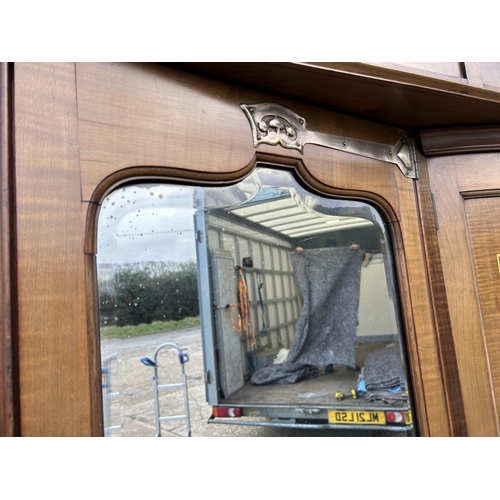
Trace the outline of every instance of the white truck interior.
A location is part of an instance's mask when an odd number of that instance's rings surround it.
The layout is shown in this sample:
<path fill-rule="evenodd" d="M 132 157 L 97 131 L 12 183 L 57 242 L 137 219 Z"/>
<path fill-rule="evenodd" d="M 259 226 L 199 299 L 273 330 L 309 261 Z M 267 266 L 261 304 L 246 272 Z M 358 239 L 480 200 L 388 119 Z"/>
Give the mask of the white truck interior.
<path fill-rule="evenodd" d="M 330 199 L 312 194 L 299 185 L 289 172 L 258 167 L 246 180 L 236 186 L 199 191 L 197 199 L 197 230 L 206 233 L 198 245 L 208 245 L 210 286 L 200 281 L 200 298 L 211 296 L 212 325 L 202 324 L 204 332 L 213 328 L 214 356 L 218 395 L 209 397 L 210 404 L 239 405 L 247 408 L 247 415 L 255 414 L 255 407 L 266 407 L 269 415 L 274 407 L 312 404 L 331 408 L 339 404 L 338 393 L 348 394 L 359 385 L 367 354 L 387 347 L 396 348 L 403 366 L 403 352 L 395 305 L 395 291 L 389 238 L 379 213 L 368 204 L 356 201 Z M 356 370 L 340 365 L 333 365 L 335 371 L 293 384 L 277 384 L 257 385 L 251 383 L 252 375 L 264 366 L 273 364 L 291 348 L 303 300 L 296 282 L 290 256 L 299 249 L 323 248 L 333 241 L 336 247 L 349 247 L 355 243 L 365 253 L 360 272 L 358 323 L 356 334 Z M 238 272 L 244 273 L 251 313 L 249 328 L 242 335 Z M 343 398 L 342 407 L 375 407 L 361 398 Z M 407 408 L 410 403 L 406 400 L 392 404 Z M 207 352 L 207 370 L 210 370 L 210 352 Z M 317 367 L 322 374 L 325 367 Z M 404 380 L 405 392 L 409 388 Z"/>

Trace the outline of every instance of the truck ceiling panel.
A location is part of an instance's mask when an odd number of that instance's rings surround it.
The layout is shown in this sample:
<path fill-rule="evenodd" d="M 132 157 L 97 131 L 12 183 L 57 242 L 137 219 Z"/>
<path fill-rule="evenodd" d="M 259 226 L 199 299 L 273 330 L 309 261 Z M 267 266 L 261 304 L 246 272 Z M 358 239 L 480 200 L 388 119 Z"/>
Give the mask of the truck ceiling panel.
<path fill-rule="evenodd" d="M 260 198 L 254 204 L 250 203 L 244 207 L 239 207 L 228 211 L 232 214 L 258 225 L 263 226 L 273 231 L 293 238 L 367 226 L 372 225 L 370 221 L 364 218 L 322 214 L 305 205 L 292 188 L 289 197 L 285 198 L 272 199 L 265 201 Z"/>

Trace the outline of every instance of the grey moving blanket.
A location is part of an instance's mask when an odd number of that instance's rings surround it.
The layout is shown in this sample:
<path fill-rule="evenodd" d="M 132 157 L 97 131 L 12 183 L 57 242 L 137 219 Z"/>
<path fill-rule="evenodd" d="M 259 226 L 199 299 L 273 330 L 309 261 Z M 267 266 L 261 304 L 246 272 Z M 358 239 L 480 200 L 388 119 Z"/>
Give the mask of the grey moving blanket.
<path fill-rule="evenodd" d="M 355 343 L 359 304 L 361 264 L 364 256 L 364 251 L 360 249 L 353 250 L 348 247 L 334 247 L 304 250 L 302 253 L 292 252 L 290 256 L 297 281 L 303 297 L 303 306 L 297 322 L 294 338 L 286 362 L 281 366 L 276 366 L 274 370 L 268 367 L 264 376 L 257 371 L 252 378 L 252 383 L 259 384 L 277 383 L 278 377 L 284 383 L 283 372 L 295 372 L 305 365 L 320 366 L 327 366 L 331 364 L 338 364 L 355 367 Z M 276 371 L 276 379 L 273 379 L 273 371 Z"/>
<path fill-rule="evenodd" d="M 367 390 L 369 391 L 400 386 L 404 386 L 404 373 L 401 358 L 398 353 L 395 346 L 389 346 L 377 350 L 370 353 L 366 356 L 363 369 L 363 375 Z"/>
<path fill-rule="evenodd" d="M 348 247 L 306 249 L 301 253 L 294 252 L 290 255 L 297 282 L 303 296 L 303 306 L 296 327 L 294 338 L 284 368 L 291 363 L 297 363 L 324 366 L 335 364 L 355 366 L 355 341 L 359 306 L 361 265 L 365 252 L 360 249 L 353 250 Z"/>

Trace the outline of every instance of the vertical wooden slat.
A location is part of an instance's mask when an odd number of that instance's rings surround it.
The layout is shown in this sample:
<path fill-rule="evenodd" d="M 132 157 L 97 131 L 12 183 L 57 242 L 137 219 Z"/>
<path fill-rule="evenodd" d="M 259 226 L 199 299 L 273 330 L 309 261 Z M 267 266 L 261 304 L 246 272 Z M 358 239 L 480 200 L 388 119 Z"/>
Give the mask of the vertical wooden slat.
<path fill-rule="evenodd" d="M 15 143 L 17 218 L 19 317 L 19 353 L 21 424 L 21 434 L 25 436 L 86 436 L 91 434 L 89 373 L 84 258 L 84 241 L 82 227 L 82 210 L 74 63 L 34 64 L 22 63 L 15 66 Z"/>
<path fill-rule="evenodd" d="M 89 383 L 91 410 L 91 436 L 104 436 L 103 422 L 102 385 L 100 344 L 98 289 L 97 264 L 96 256 L 97 252 L 97 225 L 99 208 L 97 204 L 82 202 L 82 229 L 85 239 L 84 247 L 85 259 L 85 273 L 87 296 L 88 351 L 89 371 Z"/>
<path fill-rule="evenodd" d="M 403 315 L 406 319 L 407 345 L 413 382 L 413 393 L 415 400 L 420 436 L 449 436 L 451 432 L 446 401 L 446 394 L 440 369 L 440 359 L 436 332 L 434 326 L 432 303 L 429 291 L 429 282 L 424 253 L 421 221 L 415 184 L 420 181 L 409 182 L 402 176 L 397 176 L 399 204 L 402 216 L 400 223 L 402 234 L 402 241 L 395 241 L 396 258 L 401 279 L 400 284 L 403 311 L 408 311 Z"/>
<path fill-rule="evenodd" d="M 446 396 L 451 434 L 458 437 L 467 436 L 467 430 L 464 406 L 450 316 L 447 301 L 446 292 L 437 236 L 437 229 L 427 167 L 425 163 L 420 161 L 420 178 L 417 187 L 422 224 L 423 237 L 430 284 L 430 289 L 436 325 L 436 332 L 441 363 L 441 369 Z"/>
<path fill-rule="evenodd" d="M 13 347 L 14 321 L 14 312 L 12 288 L 12 280 L 13 264 L 12 260 L 13 242 L 12 234 L 13 222 L 12 184 L 10 126 L 10 96 L 9 67 L 6 62 L 0 62 L 0 235 L 0 339 L 0 437 L 15 436 L 14 381 L 14 354 Z"/>

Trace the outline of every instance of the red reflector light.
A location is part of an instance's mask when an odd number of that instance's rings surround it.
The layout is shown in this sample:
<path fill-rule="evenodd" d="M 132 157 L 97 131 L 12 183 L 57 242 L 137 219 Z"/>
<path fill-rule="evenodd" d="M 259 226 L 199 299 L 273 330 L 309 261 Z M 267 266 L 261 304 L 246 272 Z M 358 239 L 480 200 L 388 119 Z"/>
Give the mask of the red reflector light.
<path fill-rule="evenodd" d="M 213 416 L 215 417 L 224 418 L 241 417 L 241 408 L 218 406 L 214 407 L 213 408 Z"/>
<path fill-rule="evenodd" d="M 389 424 L 401 425 L 405 425 L 405 419 L 404 412 L 402 411 L 387 411 L 385 412 L 386 416 L 386 422 Z"/>

